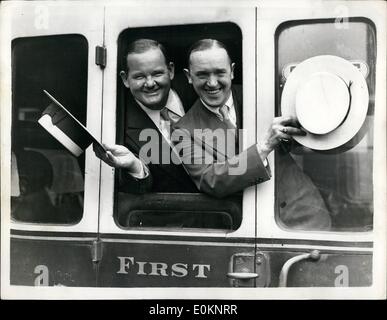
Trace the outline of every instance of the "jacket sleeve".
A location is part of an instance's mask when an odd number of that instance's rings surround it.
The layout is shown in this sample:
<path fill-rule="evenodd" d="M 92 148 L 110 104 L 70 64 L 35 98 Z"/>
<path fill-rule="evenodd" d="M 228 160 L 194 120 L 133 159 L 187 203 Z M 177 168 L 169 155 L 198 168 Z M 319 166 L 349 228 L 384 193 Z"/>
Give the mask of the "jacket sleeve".
<path fill-rule="evenodd" d="M 270 179 L 271 175 L 269 167 L 265 167 L 258 153 L 256 145 L 252 146 L 235 156 L 228 158 L 219 154 L 214 154 L 215 150 L 206 146 L 200 141 L 193 138 L 187 129 L 176 128 L 174 132 L 175 150 L 180 157 L 184 166 L 199 190 L 210 195 L 221 198 L 240 191 L 250 186 L 261 183 Z"/>
<path fill-rule="evenodd" d="M 118 177 L 119 189 L 121 192 L 138 194 L 142 194 L 150 191 L 152 187 L 153 181 L 151 172 L 145 163 L 142 161 L 143 168 L 145 172 L 146 176 L 143 178 L 136 178 L 131 175 L 127 170 L 123 169 L 118 169 Z"/>

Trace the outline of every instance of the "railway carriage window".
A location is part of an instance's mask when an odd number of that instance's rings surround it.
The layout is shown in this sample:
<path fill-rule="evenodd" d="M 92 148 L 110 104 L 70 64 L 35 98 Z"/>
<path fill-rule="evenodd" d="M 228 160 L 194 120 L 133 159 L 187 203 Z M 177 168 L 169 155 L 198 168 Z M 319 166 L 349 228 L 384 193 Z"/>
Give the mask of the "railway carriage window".
<path fill-rule="evenodd" d="M 128 72 L 126 56 L 129 44 L 138 39 L 150 39 L 158 41 L 166 48 L 166 60 L 174 62 L 174 77 L 171 82 L 171 87 L 181 100 L 183 107 L 186 113 L 197 99 L 196 95 L 184 74 L 183 69 L 187 67 L 187 53 L 190 46 L 199 39 L 210 38 L 219 40 L 226 44 L 236 65 L 233 84 L 242 85 L 242 35 L 238 26 L 231 23 L 204 24 L 169 26 L 126 29 L 122 31 L 118 39 L 117 102 L 117 124 L 116 143 L 127 146 L 132 152 L 139 154 L 139 150 L 150 141 L 151 135 L 143 140 L 140 135 L 146 130 L 153 129 L 156 137 L 156 151 L 152 149 L 152 159 L 148 166 L 152 175 L 152 185 L 144 191 L 145 186 L 127 177 L 125 172 L 116 170 L 115 217 L 119 226 L 123 228 L 148 228 L 203 229 L 207 230 L 211 229 L 234 230 L 238 228 L 241 222 L 241 195 L 228 198 L 224 200 L 215 199 L 199 192 L 182 166 L 174 163 L 170 156 L 171 150 L 168 141 L 164 139 L 154 122 L 139 103 L 133 99 L 132 90 L 127 88 L 119 75 L 121 71 Z M 156 161 L 153 156 L 157 157 Z"/>
<path fill-rule="evenodd" d="M 43 92 L 44 89 L 49 91 L 63 103 L 81 122 L 86 123 L 88 43 L 82 35 L 66 35 L 18 38 L 12 41 L 12 166 L 11 211 L 12 217 L 15 221 L 34 223 L 73 224 L 81 220 L 83 209 L 84 177 L 84 155 L 76 159 L 36 122 L 49 103 Z"/>
<path fill-rule="evenodd" d="M 364 103 L 364 122 L 348 142 L 329 150 L 313 150 L 295 141 L 276 152 L 276 216 L 279 224 L 284 227 L 308 230 L 319 229 L 339 231 L 368 231 L 373 229 L 373 133 L 375 78 L 376 44 L 375 29 L 367 19 L 352 19 L 344 26 L 332 20 L 289 22 L 279 26 L 276 35 L 276 96 L 278 108 L 275 113 L 280 114 L 284 103 L 282 95 L 286 88 L 286 83 L 299 64 L 312 57 L 327 55 L 343 58 L 359 69 L 368 87 L 369 100 Z M 320 218 L 328 213 L 329 221 Z M 350 108 L 357 102 L 350 99 Z M 306 126 L 305 120 L 299 119 L 302 125 Z M 311 104 L 321 102 L 316 100 L 311 99 Z M 353 99 L 359 99 L 359 95 L 353 95 Z M 306 82 L 310 78 L 299 80 Z"/>

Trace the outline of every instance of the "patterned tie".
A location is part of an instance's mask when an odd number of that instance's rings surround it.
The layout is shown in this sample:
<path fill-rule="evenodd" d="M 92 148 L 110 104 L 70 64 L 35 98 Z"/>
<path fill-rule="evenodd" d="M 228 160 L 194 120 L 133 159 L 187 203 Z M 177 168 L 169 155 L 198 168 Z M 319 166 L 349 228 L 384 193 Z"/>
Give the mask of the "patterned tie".
<path fill-rule="evenodd" d="M 168 141 L 169 142 L 170 142 L 171 126 L 172 125 L 182 118 L 177 114 L 173 112 L 166 107 L 164 107 L 160 112 L 160 125 L 159 127 L 161 132 Z"/>
<path fill-rule="evenodd" d="M 171 124 L 176 123 L 179 119 L 180 121 L 180 116 L 177 114 L 171 111 L 166 107 L 165 107 L 160 111 L 160 115 L 164 121 L 170 122 Z"/>
<path fill-rule="evenodd" d="M 223 122 L 226 124 L 227 128 L 227 138 L 232 140 L 235 145 L 235 147 L 234 154 L 230 155 L 232 156 L 236 153 L 238 153 L 239 147 L 238 134 L 236 125 L 234 125 L 230 119 L 229 110 L 228 106 L 224 104 L 219 110 L 219 111 L 223 118 Z"/>
<path fill-rule="evenodd" d="M 236 127 L 232 122 L 230 119 L 229 110 L 228 106 L 226 104 L 219 109 L 219 111 L 223 118 L 223 122 L 227 125 L 227 128 L 232 129 L 236 129 Z"/>

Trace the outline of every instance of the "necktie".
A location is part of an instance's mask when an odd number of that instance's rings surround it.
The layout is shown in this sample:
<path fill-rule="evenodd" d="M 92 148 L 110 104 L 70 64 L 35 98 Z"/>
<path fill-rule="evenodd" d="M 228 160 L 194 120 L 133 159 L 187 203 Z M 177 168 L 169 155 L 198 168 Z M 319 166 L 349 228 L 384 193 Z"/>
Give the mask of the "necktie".
<path fill-rule="evenodd" d="M 229 113 L 229 109 L 227 105 L 223 105 L 219 110 L 219 111 L 223 118 L 223 122 L 226 124 L 229 129 L 236 129 L 236 127 L 232 122 L 230 119 Z"/>
<path fill-rule="evenodd" d="M 168 108 L 164 107 L 160 112 L 160 130 L 164 136 L 169 142 L 170 138 L 171 125 L 177 122 L 181 117 L 177 114 L 169 110 Z"/>
<path fill-rule="evenodd" d="M 160 112 L 160 115 L 163 120 L 168 122 L 172 123 L 172 124 L 177 122 L 180 118 L 180 116 L 173 112 L 168 109 L 169 108 L 164 107 Z"/>
<path fill-rule="evenodd" d="M 219 110 L 219 111 L 223 118 L 223 122 L 226 124 L 227 128 L 227 139 L 231 139 L 231 140 L 234 145 L 231 149 L 230 151 L 227 147 L 227 149 L 230 154 L 228 153 L 229 157 L 231 154 L 231 156 L 235 155 L 235 152 L 238 153 L 239 145 L 237 129 L 236 125 L 230 120 L 229 109 L 227 105 L 223 105 Z"/>

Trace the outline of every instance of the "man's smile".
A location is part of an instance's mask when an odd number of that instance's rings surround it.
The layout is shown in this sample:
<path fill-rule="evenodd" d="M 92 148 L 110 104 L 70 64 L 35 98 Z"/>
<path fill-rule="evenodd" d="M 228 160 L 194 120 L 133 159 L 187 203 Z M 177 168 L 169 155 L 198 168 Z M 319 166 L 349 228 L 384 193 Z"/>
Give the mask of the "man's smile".
<path fill-rule="evenodd" d="M 221 88 L 211 89 L 207 88 L 206 87 L 205 92 L 210 95 L 215 95 L 221 92 Z"/>
<path fill-rule="evenodd" d="M 147 89 L 143 90 L 143 93 L 149 96 L 151 96 L 159 94 L 160 90 L 160 88 L 156 88 L 154 89 Z"/>

